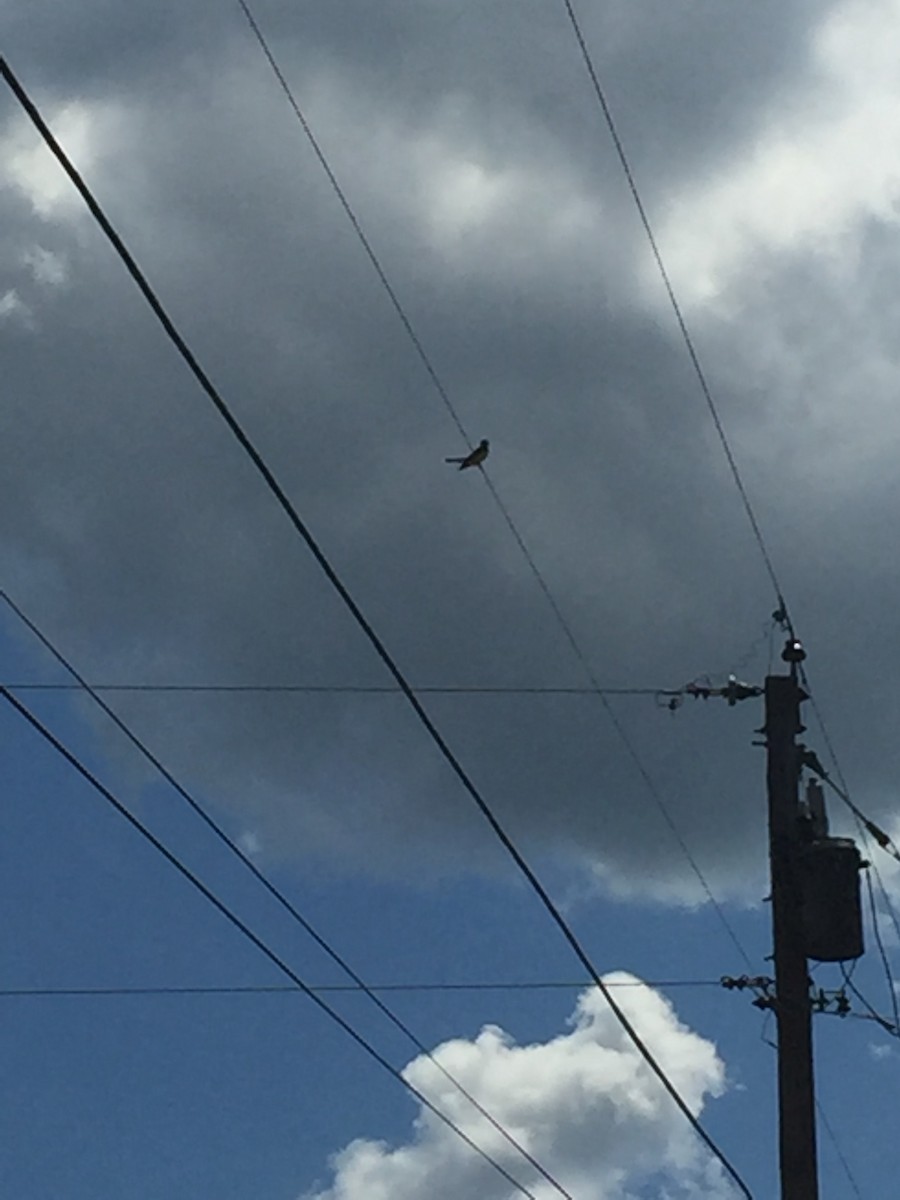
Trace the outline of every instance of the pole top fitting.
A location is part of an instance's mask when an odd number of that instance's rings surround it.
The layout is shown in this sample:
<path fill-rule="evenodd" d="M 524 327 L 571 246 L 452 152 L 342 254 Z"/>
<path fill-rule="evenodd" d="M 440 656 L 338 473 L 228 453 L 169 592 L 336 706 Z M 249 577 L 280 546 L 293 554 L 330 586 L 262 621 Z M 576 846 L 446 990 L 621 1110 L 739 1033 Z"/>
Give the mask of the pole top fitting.
<path fill-rule="evenodd" d="M 763 691 L 760 687 L 740 682 L 733 674 L 728 677 L 728 683 L 720 689 L 716 689 L 717 693 L 725 699 L 732 708 L 737 702 L 761 695 Z"/>
<path fill-rule="evenodd" d="M 782 660 L 791 664 L 798 664 L 805 660 L 806 654 L 801 642 L 796 637 L 788 637 L 781 655 Z"/>

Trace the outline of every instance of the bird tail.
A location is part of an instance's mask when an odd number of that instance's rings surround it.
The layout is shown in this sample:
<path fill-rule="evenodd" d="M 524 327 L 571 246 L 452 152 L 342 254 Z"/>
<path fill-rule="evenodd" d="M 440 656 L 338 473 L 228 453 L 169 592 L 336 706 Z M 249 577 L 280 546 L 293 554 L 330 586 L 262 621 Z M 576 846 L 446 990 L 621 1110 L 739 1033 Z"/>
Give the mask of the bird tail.
<path fill-rule="evenodd" d="M 456 464 L 464 462 L 464 457 L 449 457 L 444 459 L 446 463 L 452 463 Z"/>

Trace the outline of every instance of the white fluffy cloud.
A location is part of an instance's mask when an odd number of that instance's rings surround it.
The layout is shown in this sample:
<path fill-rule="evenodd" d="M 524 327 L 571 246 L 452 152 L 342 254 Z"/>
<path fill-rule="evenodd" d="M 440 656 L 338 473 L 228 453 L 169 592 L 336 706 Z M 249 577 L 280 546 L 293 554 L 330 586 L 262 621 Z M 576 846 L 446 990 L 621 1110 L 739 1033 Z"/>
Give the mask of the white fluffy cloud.
<path fill-rule="evenodd" d="M 621 1028 L 599 991 L 582 993 L 570 1022 L 570 1030 L 544 1043 L 519 1045 L 497 1026 L 485 1026 L 473 1040 L 457 1039 L 437 1047 L 434 1057 L 578 1200 L 621 1200 L 640 1195 L 650 1181 L 668 1197 L 730 1197 L 732 1190 Z M 305 1200 L 412 1200 L 426 1195 L 435 1200 L 512 1200 L 512 1187 L 434 1115 L 422 1109 L 409 1143 L 395 1147 L 360 1137 L 332 1158 L 333 1180 L 328 1188 L 308 1193 Z M 693 1112 L 699 1115 L 707 1098 L 722 1094 L 725 1069 L 713 1045 L 681 1024 L 667 1000 L 645 986 L 619 990 L 616 997 Z M 540 1200 L 559 1195 L 423 1056 L 407 1066 L 403 1075 Z M 605 977 L 613 983 L 636 983 L 631 975 L 616 973 Z"/>

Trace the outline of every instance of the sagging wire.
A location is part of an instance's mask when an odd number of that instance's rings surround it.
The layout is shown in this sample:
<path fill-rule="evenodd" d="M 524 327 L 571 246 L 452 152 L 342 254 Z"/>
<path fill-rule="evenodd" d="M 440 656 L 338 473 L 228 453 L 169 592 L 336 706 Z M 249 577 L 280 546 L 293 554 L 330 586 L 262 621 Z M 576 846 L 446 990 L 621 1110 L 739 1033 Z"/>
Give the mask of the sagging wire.
<path fill-rule="evenodd" d="M 762 696 L 764 688 L 739 681 L 738 674 L 748 666 L 767 643 L 769 648 L 769 659 L 771 664 L 774 633 L 780 622 L 785 620 L 782 610 L 778 608 L 764 624 L 760 632 L 753 640 L 747 649 L 731 666 L 730 670 L 698 675 L 678 689 L 661 690 L 656 693 L 656 704 L 674 713 L 681 707 L 686 697 L 705 700 L 714 697 L 724 698 L 730 707 L 742 700 Z M 713 681 L 725 677 L 724 684 L 715 685 Z"/>
<path fill-rule="evenodd" d="M 867 1010 L 868 1018 L 874 1021 L 886 1032 L 894 1038 L 900 1039 L 900 1026 L 895 1025 L 879 1013 L 853 982 L 843 963 L 840 965 L 845 984 L 849 990 Z M 853 1014 L 861 1016 L 863 1014 Z"/>
<path fill-rule="evenodd" d="M 712 673 L 712 679 L 725 678 L 740 674 L 750 666 L 764 648 L 768 648 L 768 656 L 770 664 L 774 651 L 774 635 L 779 625 L 780 610 L 773 613 L 760 627 L 760 631 L 752 640 L 744 653 L 722 670 Z M 771 674 L 771 666 L 767 673 Z"/>
<path fill-rule="evenodd" d="M 898 1004 L 897 988 L 886 951 L 881 933 L 871 876 L 868 869 L 865 874 L 872 927 L 882 965 L 884 970 L 891 1003 L 895 1036 L 900 1037 L 900 1010 Z"/>

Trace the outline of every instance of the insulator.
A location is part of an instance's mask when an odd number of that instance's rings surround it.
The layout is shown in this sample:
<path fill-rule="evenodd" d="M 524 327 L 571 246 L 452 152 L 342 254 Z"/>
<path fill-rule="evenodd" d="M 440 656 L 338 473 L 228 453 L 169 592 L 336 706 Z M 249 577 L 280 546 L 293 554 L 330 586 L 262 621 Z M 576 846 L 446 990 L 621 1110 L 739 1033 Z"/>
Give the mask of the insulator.
<path fill-rule="evenodd" d="M 781 656 L 783 661 L 794 664 L 802 662 L 806 657 L 806 653 L 799 639 L 791 637 L 786 642 Z"/>
<path fill-rule="evenodd" d="M 807 957 L 818 961 L 836 962 L 858 959 L 864 952 L 860 883 L 861 855 L 852 839 L 827 837 L 815 840 L 802 847 L 799 852 L 802 915 Z"/>

